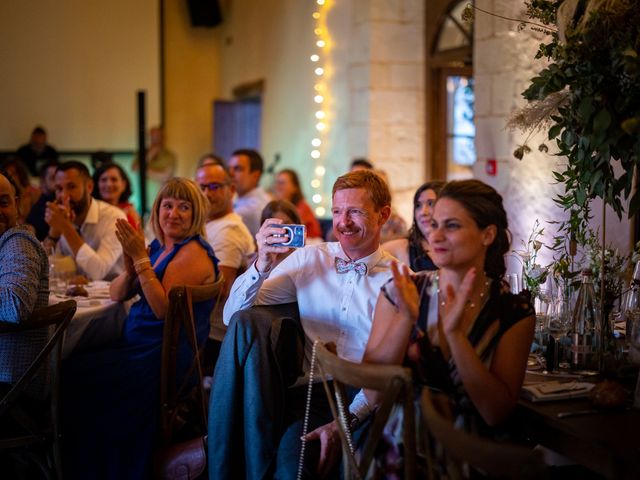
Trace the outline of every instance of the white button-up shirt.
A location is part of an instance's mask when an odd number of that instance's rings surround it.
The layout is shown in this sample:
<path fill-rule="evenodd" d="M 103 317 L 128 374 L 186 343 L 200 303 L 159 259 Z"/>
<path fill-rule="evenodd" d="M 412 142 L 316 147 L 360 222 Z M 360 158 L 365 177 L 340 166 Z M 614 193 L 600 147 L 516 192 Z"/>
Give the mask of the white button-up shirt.
<path fill-rule="evenodd" d="M 116 219 L 121 218 L 126 219 L 125 213 L 120 209 L 104 202 L 92 198 L 87 215 L 79 230 L 79 234 L 85 242 L 78 251 L 75 259 L 79 272 L 92 280 L 114 279 L 124 268 L 122 257 L 122 247 L 115 234 L 116 230 L 115 223 Z M 58 244 L 59 251 L 66 255 L 72 256 L 73 254 L 66 240 L 63 236 Z"/>
<path fill-rule="evenodd" d="M 283 304 L 297 301 L 302 325 L 306 336 L 304 371 L 308 370 L 313 342 L 318 339 L 324 342 L 335 342 L 339 357 L 358 363 L 362 360 L 371 329 L 374 311 L 381 286 L 391 277 L 390 264 L 394 258 L 380 248 L 370 255 L 359 260 L 367 265 L 367 275 L 360 275 L 354 271 L 338 274 L 335 268 L 335 257 L 348 258 L 337 241 L 310 246 L 296 250 L 267 274 L 260 274 L 254 264 L 243 274 L 236 279 L 224 308 L 224 323 L 228 325 L 231 317 L 236 311 L 255 305 Z"/>

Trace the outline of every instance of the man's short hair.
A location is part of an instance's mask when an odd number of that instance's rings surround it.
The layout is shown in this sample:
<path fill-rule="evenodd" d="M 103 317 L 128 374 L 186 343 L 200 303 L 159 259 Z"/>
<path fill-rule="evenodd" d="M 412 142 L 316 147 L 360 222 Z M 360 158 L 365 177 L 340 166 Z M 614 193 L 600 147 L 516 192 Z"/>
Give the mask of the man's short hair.
<path fill-rule="evenodd" d="M 37 126 L 33 129 L 32 134 L 33 135 L 37 134 L 46 135 L 46 130 L 41 126 Z"/>
<path fill-rule="evenodd" d="M 14 192 L 14 196 L 17 198 L 20 198 L 20 194 L 21 190 L 16 183 L 12 177 L 4 168 L 0 167 L 0 175 L 4 176 L 7 179 L 11 186 Z"/>
<path fill-rule="evenodd" d="M 224 172 L 225 176 L 225 181 L 230 182 L 231 180 L 231 175 L 227 166 L 222 162 L 216 162 L 214 163 L 209 163 L 205 165 L 199 165 L 197 168 L 196 172 L 202 169 L 209 167 L 215 167 L 217 166 L 222 168 Z"/>
<path fill-rule="evenodd" d="M 203 155 L 198 159 L 196 170 L 204 166 L 206 160 L 209 164 L 218 165 L 223 166 L 226 170 L 226 164 L 221 157 L 214 153 L 207 153 Z"/>
<path fill-rule="evenodd" d="M 75 169 L 87 180 L 91 180 L 92 178 L 88 169 L 86 165 L 79 161 L 74 160 L 70 160 L 59 164 L 57 168 L 56 173 L 61 171 L 65 172 L 71 169 Z"/>
<path fill-rule="evenodd" d="M 339 177 L 333 185 L 332 198 L 338 190 L 361 188 L 367 191 L 377 211 L 386 206 L 391 206 L 391 197 L 388 185 L 379 175 L 370 170 L 358 170 L 353 172 L 349 172 Z"/>
<path fill-rule="evenodd" d="M 255 150 L 251 149 L 236 149 L 232 154 L 232 156 L 246 155 L 249 159 L 249 170 L 254 171 L 258 170 L 261 174 L 264 169 L 264 163 L 263 159 L 259 153 Z"/>
<path fill-rule="evenodd" d="M 351 168 L 352 170 L 354 167 L 358 167 L 371 170 L 375 168 L 374 167 L 372 163 L 368 160 L 366 158 L 360 157 L 361 158 L 356 158 L 352 160 L 350 169 Z"/>

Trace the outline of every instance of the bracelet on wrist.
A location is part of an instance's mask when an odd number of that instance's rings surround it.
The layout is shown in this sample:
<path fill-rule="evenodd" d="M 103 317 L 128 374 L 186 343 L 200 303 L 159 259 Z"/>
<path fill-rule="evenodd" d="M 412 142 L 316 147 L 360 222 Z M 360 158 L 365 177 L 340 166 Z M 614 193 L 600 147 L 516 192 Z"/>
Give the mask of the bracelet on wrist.
<path fill-rule="evenodd" d="M 135 266 L 142 265 L 147 263 L 151 264 L 151 261 L 149 257 L 144 257 L 134 261 L 133 264 Z"/>
<path fill-rule="evenodd" d="M 153 271 L 150 264 L 140 267 L 136 267 L 135 270 L 137 275 L 140 276 L 140 275 L 148 270 L 152 270 Z"/>

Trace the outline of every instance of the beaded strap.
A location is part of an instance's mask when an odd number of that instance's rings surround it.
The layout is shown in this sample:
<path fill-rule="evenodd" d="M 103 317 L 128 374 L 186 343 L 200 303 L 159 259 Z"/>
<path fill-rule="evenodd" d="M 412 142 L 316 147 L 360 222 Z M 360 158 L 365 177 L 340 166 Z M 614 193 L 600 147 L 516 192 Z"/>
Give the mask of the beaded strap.
<path fill-rule="evenodd" d="M 302 480 L 302 475 L 306 445 L 306 435 L 308 432 L 308 423 L 310 412 L 310 407 L 312 395 L 316 350 L 319 340 L 315 340 L 313 345 L 309 371 L 309 380 L 305 408 L 305 412 L 303 422 L 303 428 L 301 440 L 301 447 L 297 474 L 296 476 L 297 480 Z"/>

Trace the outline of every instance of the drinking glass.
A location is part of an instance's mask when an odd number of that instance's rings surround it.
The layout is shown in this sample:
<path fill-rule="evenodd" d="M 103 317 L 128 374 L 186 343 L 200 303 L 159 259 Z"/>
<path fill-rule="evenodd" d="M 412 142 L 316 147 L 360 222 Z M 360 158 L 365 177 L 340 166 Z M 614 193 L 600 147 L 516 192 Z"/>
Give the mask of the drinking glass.
<path fill-rule="evenodd" d="M 572 318 L 570 306 L 568 300 L 560 293 L 553 303 L 550 309 L 547 331 L 554 339 L 554 365 L 549 370 L 562 369 L 566 369 L 570 367 L 566 361 L 561 361 L 559 357 L 559 344 L 569 331 L 572 325 Z"/>
<path fill-rule="evenodd" d="M 507 275 L 507 279 L 509 286 L 510 292 L 514 294 L 519 294 L 522 289 L 522 287 L 520 283 L 519 275 L 516 273 L 511 273 Z"/>
<path fill-rule="evenodd" d="M 534 340 L 531 347 L 531 353 L 528 367 L 533 363 L 540 366 L 544 365 L 545 360 L 544 358 L 547 341 L 546 340 L 548 321 L 550 299 L 546 290 L 542 290 L 533 298 L 533 302 L 536 316 L 536 320 L 534 336 Z"/>

